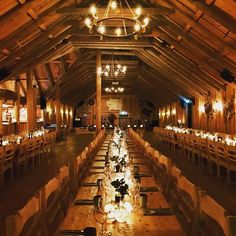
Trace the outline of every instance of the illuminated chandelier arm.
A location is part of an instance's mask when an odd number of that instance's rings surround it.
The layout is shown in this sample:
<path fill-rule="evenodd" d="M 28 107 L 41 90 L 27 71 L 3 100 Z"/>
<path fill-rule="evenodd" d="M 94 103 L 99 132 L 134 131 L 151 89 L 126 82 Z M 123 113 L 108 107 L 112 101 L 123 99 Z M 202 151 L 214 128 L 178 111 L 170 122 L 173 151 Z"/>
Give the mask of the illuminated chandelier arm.
<path fill-rule="evenodd" d="M 123 26 L 125 35 L 127 36 L 127 31 L 125 21 L 123 18 Z M 123 17 L 124 17 L 124 14 L 121 0 L 120 1 L 120 6 Z"/>
<path fill-rule="evenodd" d="M 126 1 L 128 0 L 125 0 L 126 4 L 128 7 L 134 18 L 136 19 L 137 17 L 132 10 L 128 2 Z"/>
<path fill-rule="evenodd" d="M 103 17 L 104 18 L 108 17 L 109 13 L 109 11 L 111 7 L 112 0 L 109 0 L 108 4 Z"/>

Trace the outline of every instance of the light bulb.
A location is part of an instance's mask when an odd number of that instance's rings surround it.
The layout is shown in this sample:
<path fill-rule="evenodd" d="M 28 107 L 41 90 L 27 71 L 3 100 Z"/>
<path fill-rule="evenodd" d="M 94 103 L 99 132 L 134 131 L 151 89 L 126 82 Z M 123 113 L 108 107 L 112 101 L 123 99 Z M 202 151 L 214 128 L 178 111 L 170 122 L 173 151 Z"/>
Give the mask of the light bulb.
<path fill-rule="evenodd" d="M 90 7 L 90 13 L 93 15 L 95 15 L 97 11 L 96 7 L 93 5 Z"/>
<path fill-rule="evenodd" d="M 121 34 L 121 29 L 119 28 L 117 28 L 116 31 L 117 36 L 120 36 Z"/>
<path fill-rule="evenodd" d="M 102 73 L 101 67 L 98 67 L 97 70 L 98 75 L 101 75 Z"/>
<path fill-rule="evenodd" d="M 110 65 L 106 65 L 106 69 L 109 70 L 110 70 Z"/>
<path fill-rule="evenodd" d="M 104 73 L 107 78 L 109 74 L 106 70 L 105 73 Z"/>
<path fill-rule="evenodd" d="M 88 25 L 86 26 L 90 28 L 91 26 L 91 19 L 90 18 L 86 18 L 85 20 L 85 24 Z"/>
<path fill-rule="evenodd" d="M 143 21 L 144 22 L 144 26 L 147 26 L 149 23 L 149 18 L 147 17 L 145 17 Z"/>
<path fill-rule="evenodd" d="M 139 15 L 140 17 L 140 15 L 142 11 L 141 7 L 137 7 L 135 10 L 135 12 L 138 18 Z"/>
<path fill-rule="evenodd" d="M 119 65 L 118 63 L 117 68 L 120 69 L 121 67 L 120 63 Z"/>
<path fill-rule="evenodd" d="M 134 28 L 137 33 L 138 30 L 139 32 L 141 28 L 139 24 L 137 22 L 134 26 Z"/>
<path fill-rule="evenodd" d="M 116 1 L 112 1 L 111 3 L 111 7 L 113 10 L 117 8 L 117 4 Z"/>
<path fill-rule="evenodd" d="M 124 74 L 126 72 L 127 68 L 126 66 L 123 66 L 122 70 Z"/>
<path fill-rule="evenodd" d="M 116 71 L 114 72 L 115 76 L 118 76 L 118 71 Z"/>
<path fill-rule="evenodd" d="M 105 32 L 105 26 L 101 25 L 98 27 L 98 31 L 102 34 L 106 33 Z"/>

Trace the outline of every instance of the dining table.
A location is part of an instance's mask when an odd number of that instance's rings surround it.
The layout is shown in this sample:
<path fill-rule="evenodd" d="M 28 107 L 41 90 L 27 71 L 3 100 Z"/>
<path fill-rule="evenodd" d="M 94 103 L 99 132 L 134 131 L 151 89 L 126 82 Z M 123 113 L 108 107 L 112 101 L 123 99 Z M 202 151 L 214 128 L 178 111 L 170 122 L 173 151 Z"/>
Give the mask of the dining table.
<path fill-rule="evenodd" d="M 95 205 L 93 203 L 94 196 L 100 195 L 102 190 L 97 184 L 98 180 L 103 179 L 104 177 L 105 158 L 110 144 L 112 140 L 112 134 L 108 134 L 94 158 L 93 163 L 88 173 L 77 194 L 73 204 L 69 208 L 65 217 L 56 234 L 58 236 L 62 236 L 83 235 L 83 229 L 87 227 L 92 227 L 96 228 L 97 235 L 130 236 L 185 236 L 186 234 L 178 220 L 174 211 L 170 207 L 161 190 L 159 187 L 150 167 L 145 161 L 145 157 L 139 150 L 135 142 L 127 136 L 127 140 L 129 151 L 129 156 L 132 160 L 132 166 L 138 168 L 139 172 L 140 180 L 139 198 L 140 206 L 132 210 L 128 215 L 125 222 L 112 221 L 105 224 L 106 232 L 104 235 L 104 225 L 98 222 L 94 214 Z M 145 196 L 147 201 L 144 209 L 143 210 L 141 196 Z"/>

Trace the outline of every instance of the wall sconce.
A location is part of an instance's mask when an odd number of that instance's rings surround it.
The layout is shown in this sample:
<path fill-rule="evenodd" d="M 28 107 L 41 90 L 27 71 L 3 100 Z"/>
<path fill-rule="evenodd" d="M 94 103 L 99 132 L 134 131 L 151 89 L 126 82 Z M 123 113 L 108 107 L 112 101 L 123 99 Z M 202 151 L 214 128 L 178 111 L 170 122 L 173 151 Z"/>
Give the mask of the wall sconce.
<path fill-rule="evenodd" d="M 218 101 L 216 100 L 213 104 L 213 110 L 216 112 L 222 112 L 223 110 L 223 106 L 222 101 Z"/>
<path fill-rule="evenodd" d="M 169 109 L 166 113 L 167 117 L 171 116 L 170 115 L 170 111 Z"/>
<path fill-rule="evenodd" d="M 200 113 L 204 113 L 205 111 L 205 109 L 204 104 L 200 104 L 202 105 L 199 105 L 199 111 Z"/>
<path fill-rule="evenodd" d="M 164 117 L 165 116 L 165 112 L 162 112 L 162 116 Z"/>
<path fill-rule="evenodd" d="M 172 109 L 171 113 L 172 115 L 176 115 L 176 109 Z"/>

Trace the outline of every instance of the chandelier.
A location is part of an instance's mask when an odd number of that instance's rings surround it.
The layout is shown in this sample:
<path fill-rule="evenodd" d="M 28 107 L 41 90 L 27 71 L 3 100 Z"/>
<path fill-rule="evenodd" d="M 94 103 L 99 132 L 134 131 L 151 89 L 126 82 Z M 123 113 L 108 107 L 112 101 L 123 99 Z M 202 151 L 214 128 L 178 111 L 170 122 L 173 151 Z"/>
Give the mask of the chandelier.
<path fill-rule="evenodd" d="M 94 30 L 98 32 L 101 36 L 116 37 L 126 37 L 134 35 L 137 37 L 137 33 L 144 33 L 149 22 L 149 18 L 142 15 L 142 7 L 137 7 L 136 9 L 132 9 L 129 4 L 127 0 L 121 0 L 117 1 L 113 0 L 109 0 L 108 4 L 104 12 L 100 12 L 102 11 L 94 5 L 90 6 L 90 17 L 85 18 L 85 24 L 89 29 L 90 33 Z"/>
<path fill-rule="evenodd" d="M 119 84 L 119 82 L 112 82 L 112 85 L 110 87 L 106 87 L 104 90 L 106 91 L 104 92 L 111 93 L 123 93 L 124 91 L 124 87 L 120 87 Z"/>
<path fill-rule="evenodd" d="M 113 54 L 113 50 L 112 53 L 108 60 L 106 65 L 105 66 L 103 70 L 100 66 L 98 69 L 98 74 L 105 77 L 105 78 L 109 78 L 114 79 L 123 78 L 125 75 L 128 67 L 120 65 L 117 60 Z"/>

